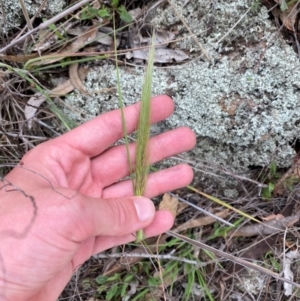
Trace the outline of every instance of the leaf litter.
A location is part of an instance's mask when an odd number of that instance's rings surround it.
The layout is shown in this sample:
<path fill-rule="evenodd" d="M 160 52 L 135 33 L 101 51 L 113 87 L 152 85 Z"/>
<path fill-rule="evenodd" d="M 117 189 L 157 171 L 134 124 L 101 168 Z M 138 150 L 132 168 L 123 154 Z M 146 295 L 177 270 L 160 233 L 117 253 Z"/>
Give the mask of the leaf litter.
<path fill-rule="evenodd" d="M 53 97 L 64 96 L 76 89 L 83 93 L 86 93 L 82 82 L 88 74 L 89 68 L 84 67 L 78 68 L 78 64 L 71 64 L 70 79 L 65 81 L 53 89 L 45 92 L 46 93 L 37 92 L 29 99 L 25 107 L 24 112 L 25 117 L 28 125 L 28 128 L 31 129 L 33 124 L 33 121 L 36 115 L 38 109 L 44 101 L 46 101 L 47 97 Z M 81 87 L 83 87 L 84 91 L 81 91 Z"/>
<path fill-rule="evenodd" d="M 300 215 L 292 215 L 294 216 L 282 217 L 284 216 L 279 216 L 272 219 L 270 219 L 260 224 L 256 224 L 244 226 L 236 230 L 232 230 L 232 231 L 228 233 L 228 236 L 234 237 L 238 236 L 249 237 L 259 235 L 271 235 L 277 233 L 277 232 L 286 230 L 288 228 L 292 227 L 296 223 L 299 221 Z"/>

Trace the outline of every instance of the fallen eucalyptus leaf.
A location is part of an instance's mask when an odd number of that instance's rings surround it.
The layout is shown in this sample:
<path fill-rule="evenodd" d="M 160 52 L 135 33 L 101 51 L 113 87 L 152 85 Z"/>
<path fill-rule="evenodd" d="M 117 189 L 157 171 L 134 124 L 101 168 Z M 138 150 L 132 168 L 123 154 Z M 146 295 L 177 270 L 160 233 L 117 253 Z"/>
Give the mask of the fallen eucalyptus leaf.
<path fill-rule="evenodd" d="M 203 216 L 205 217 L 195 218 L 197 219 L 192 219 L 182 224 L 181 224 L 174 229 L 175 232 L 180 232 L 197 227 L 201 227 L 206 226 L 212 224 L 216 222 L 216 219 L 211 216 Z M 223 211 L 215 213 L 214 215 L 221 218 L 225 218 L 230 214 L 230 210 L 228 209 L 223 210 Z"/>
<path fill-rule="evenodd" d="M 32 50 L 35 51 L 42 51 L 48 49 L 53 45 L 55 44 L 58 39 L 58 36 L 54 33 L 52 32 L 48 29 L 43 29 L 38 32 L 38 41 L 34 46 Z"/>
<path fill-rule="evenodd" d="M 165 193 L 163 196 L 163 198 L 159 205 L 159 210 L 167 210 L 171 212 L 174 217 L 175 218 L 177 214 L 178 200 L 177 198 L 173 197 L 172 198 L 169 194 Z"/>
<path fill-rule="evenodd" d="M 64 58 L 71 55 L 69 54 L 71 53 L 75 53 L 86 45 L 94 41 L 97 35 L 98 27 L 99 26 L 90 26 L 88 30 L 81 35 L 72 43 L 61 51 L 54 53 L 51 54 L 52 58 L 45 59 L 39 60 L 30 64 L 32 66 L 37 66 L 49 64 L 59 61 Z"/>
<path fill-rule="evenodd" d="M 296 251 L 289 251 L 289 252 L 285 254 L 283 261 L 282 270 L 283 268 L 283 274 L 285 278 L 290 280 L 293 281 L 294 279 L 294 274 L 291 269 L 291 265 L 293 260 L 299 260 L 300 256 L 300 254 L 298 250 L 294 250 Z M 288 283 L 284 283 L 284 292 L 285 296 L 291 296 L 293 292 L 293 287 L 292 285 Z"/>
<path fill-rule="evenodd" d="M 188 59 L 190 57 L 183 52 L 184 51 L 164 48 L 157 48 L 155 52 L 154 62 L 157 63 L 171 63 L 175 61 L 177 62 L 181 62 Z M 148 61 L 148 51 L 147 49 L 143 49 L 141 50 L 135 50 L 127 53 L 126 56 L 127 60 L 132 58 L 144 60 Z"/>
<path fill-rule="evenodd" d="M 86 91 L 81 79 L 80 78 L 78 72 L 78 68 L 79 64 L 78 63 L 74 63 L 69 66 L 69 74 L 70 80 L 75 89 L 76 89 L 80 92 L 84 94 L 88 94 Z"/>
<path fill-rule="evenodd" d="M 25 107 L 24 113 L 28 126 L 29 130 L 30 128 L 31 130 L 32 126 L 33 119 L 37 111 L 40 106 L 47 98 L 47 96 L 49 97 L 53 97 L 64 96 L 73 91 L 74 89 L 75 88 L 70 79 L 65 81 L 61 84 L 54 88 L 54 89 L 47 91 L 43 94 L 39 92 L 36 93 L 30 98 Z M 81 81 L 84 80 L 90 68 L 80 67 L 77 74 L 79 82 L 83 85 Z"/>
<path fill-rule="evenodd" d="M 112 28 L 111 30 L 110 28 L 108 33 L 107 30 L 100 30 L 103 28 L 99 28 L 96 34 L 94 41 L 100 43 L 104 45 L 111 46 L 113 42 L 113 38 L 111 34 L 112 34 Z M 83 26 L 83 27 L 79 27 L 72 29 L 68 30 L 68 34 L 75 36 L 79 36 L 83 34 L 91 27 Z M 118 47 L 120 43 L 120 39 L 117 39 L 117 45 Z"/>
<path fill-rule="evenodd" d="M 259 235 L 269 235 L 274 234 L 287 228 L 292 226 L 299 221 L 300 216 L 298 215 L 294 215 L 292 216 L 275 218 L 264 222 L 259 224 L 255 224 L 247 226 L 244 226 L 236 230 L 233 230 L 228 233 L 228 236 L 233 237 L 240 236 L 245 237 L 249 237 Z"/>
<path fill-rule="evenodd" d="M 60 36 L 63 36 L 66 31 L 73 26 L 74 26 L 74 22 L 68 22 L 66 25 L 65 23 L 63 28 L 56 28 L 52 30 L 50 29 L 43 29 L 39 31 L 37 35 L 38 37 L 38 42 L 34 44 L 33 51 L 42 51 L 48 49 L 53 45 L 56 43 Z"/>
<path fill-rule="evenodd" d="M 39 107 L 46 99 L 46 95 L 39 92 L 38 92 L 31 97 L 27 103 L 26 107 L 25 108 L 24 113 L 28 126 L 29 129 L 33 128 L 32 127 L 33 117 L 34 117 L 36 112 Z"/>

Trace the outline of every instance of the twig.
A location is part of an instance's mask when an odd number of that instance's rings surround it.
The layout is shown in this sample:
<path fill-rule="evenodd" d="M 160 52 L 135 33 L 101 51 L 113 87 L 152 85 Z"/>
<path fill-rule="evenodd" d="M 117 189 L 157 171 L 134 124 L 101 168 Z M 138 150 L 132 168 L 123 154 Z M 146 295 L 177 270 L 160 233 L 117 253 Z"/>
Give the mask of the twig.
<path fill-rule="evenodd" d="M 26 8 L 23 0 L 19 0 L 19 2 L 21 6 L 23 14 L 27 23 L 27 25 L 30 31 L 31 30 L 33 29 L 32 24 L 30 19 Z"/>
<path fill-rule="evenodd" d="M 218 45 L 223 39 L 224 41 L 224 38 L 230 34 L 230 32 L 234 31 L 233 30 L 241 21 L 248 13 L 251 9 L 251 5 L 247 10 L 241 17 L 233 26 L 223 37 L 219 39 L 219 40 L 216 44 Z"/>
<path fill-rule="evenodd" d="M 174 5 L 171 1 L 172 0 L 168 0 L 169 5 L 172 7 L 175 13 L 182 22 L 192 36 L 195 41 L 198 45 L 205 56 L 210 62 L 211 60 L 209 56 L 206 51 L 201 44 L 197 39 L 188 26 L 184 19 L 180 14 Z"/>
<path fill-rule="evenodd" d="M 43 0 L 43 1 L 38 10 L 35 14 L 30 20 L 31 24 L 35 21 L 36 17 L 39 15 L 42 10 L 44 6 L 48 0 Z M 28 26 L 27 23 L 26 25 L 17 36 L 17 38 L 23 34 L 23 32 L 27 30 Z M 32 29 L 31 27 L 30 29 Z"/>
<path fill-rule="evenodd" d="M 285 180 L 291 176 L 299 169 L 300 163 L 300 158 L 297 158 L 296 160 L 289 169 L 278 181 L 275 186 L 273 191 L 274 195 L 277 195 L 279 190 L 285 181 Z"/>
<path fill-rule="evenodd" d="M 269 186 L 265 184 L 264 184 L 250 178 L 248 178 L 244 176 L 237 175 L 230 171 L 227 171 L 223 166 L 219 168 L 220 172 L 221 173 L 231 176 L 231 177 L 239 179 L 243 181 L 247 181 L 257 185 L 258 187 L 262 188 L 266 188 Z M 197 171 L 199 171 L 205 174 L 211 175 L 215 177 L 224 178 L 226 177 L 224 177 L 214 173 L 201 169 L 196 166 L 199 165 L 199 164 L 189 160 L 182 158 L 179 156 L 173 156 L 170 158 L 179 161 L 181 161 L 194 165 L 193 169 Z M 205 166 L 203 163 L 204 168 L 208 168 L 212 169 L 210 165 Z"/>
<path fill-rule="evenodd" d="M 226 221 L 220 217 L 219 217 L 208 211 L 180 197 L 170 192 L 168 192 L 170 195 L 176 198 L 182 202 L 185 203 L 201 212 L 225 224 L 232 227 L 236 227 L 233 224 L 227 221 Z"/>
<path fill-rule="evenodd" d="M 0 53 L 2 53 L 9 49 L 18 43 L 22 42 L 23 41 L 29 36 L 37 32 L 38 31 L 48 28 L 48 26 L 58 21 L 67 15 L 78 9 L 83 6 L 83 5 L 92 1 L 93 0 L 83 0 L 81 1 L 62 12 L 57 15 L 49 20 L 46 21 L 42 23 L 37 27 L 29 31 L 25 34 L 19 38 L 14 40 L 8 44 L 8 45 L 1 49 L 0 48 Z"/>
<path fill-rule="evenodd" d="M 290 284 L 295 286 L 296 287 L 300 288 L 300 284 L 294 282 L 288 279 L 281 277 L 279 274 L 267 269 L 237 257 L 207 245 L 199 241 L 194 240 L 172 231 L 168 231 L 167 234 L 173 237 L 174 237 L 191 244 L 197 247 L 201 248 L 218 256 L 223 257 L 231 261 L 248 268 L 252 269 L 270 276 L 276 279 Z"/>
<path fill-rule="evenodd" d="M 199 261 L 193 260 L 189 260 L 185 258 L 174 256 L 170 254 L 166 254 L 162 255 L 156 254 L 136 253 L 118 253 L 114 254 L 98 254 L 94 256 L 94 257 L 98 259 L 115 258 L 147 258 L 165 260 L 172 260 L 181 262 L 193 265 L 200 267 L 206 266 L 213 263 L 219 262 L 219 260 L 214 260 L 208 261 L 204 263 L 200 263 Z"/>

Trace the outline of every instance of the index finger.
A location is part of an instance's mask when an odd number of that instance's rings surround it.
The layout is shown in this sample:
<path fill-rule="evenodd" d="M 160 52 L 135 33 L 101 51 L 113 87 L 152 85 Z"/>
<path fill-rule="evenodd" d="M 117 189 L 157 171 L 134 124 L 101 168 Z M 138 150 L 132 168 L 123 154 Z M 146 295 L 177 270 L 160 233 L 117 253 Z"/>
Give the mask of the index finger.
<path fill-rule="evenodd" d="M 67 133 L 57 138 L 57 142 L 64 143 L 80 151 L 84 154 L 90 157 L 97 156 L 114 143 L 123 137 L 123 130 L 122 125 L 121 110 L 119 109 L 101 115 L 95 118 Z M 174 109 L 174 103 L 170 97 L 163 95 L 151 98 L 151 113 L 150 117 L 151 123 L 155 123 L 165 119 L 166 118 L 171 115 Z M 124 108 L 124 111 L 127 133 L 131 133 L 137 129 L 140 107 L 140 102 Z"/>

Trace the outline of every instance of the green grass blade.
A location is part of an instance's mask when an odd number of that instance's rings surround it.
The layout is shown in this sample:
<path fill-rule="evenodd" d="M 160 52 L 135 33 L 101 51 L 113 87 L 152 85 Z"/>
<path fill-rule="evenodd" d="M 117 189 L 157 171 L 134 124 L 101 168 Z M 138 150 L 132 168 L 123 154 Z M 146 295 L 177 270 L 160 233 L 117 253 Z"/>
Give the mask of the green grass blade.
<path fill-rule="evenodd" d="M 142 90 L 141 105 L 138 126 L 137 143 L 135 163 L 135 177 L 133 180 L 133 184 L 135 195 L 142 196 L 144 192 L 146 185 L 148 174 L 149 168 L 148 145 L 149 138 L 150 132 L 150 118 L 152 78 L 154 62 L 155 48 L 155 34 L 153 34 L 148 56 L 148 63 L 143 85 Z M 137 232 L 136 240 L 137 242 L 143 240 L 144 236 L 143 231 L 141 230 Z"/>
<path fill-rule="evenodd" d="M 115 18 L 114 13 L 113 15 L 113 28 L 114 44 L 115 62 L 116 66 L 117 84 L 118 97 L 119 105 L 121 112 L 121 116 L 122 124 L 123 134 L 125 141 L 126 152 L 127 156 L 127 160 L 130 172 L 131 176 L 133 172 L 132 164 L 131 163 L 129 147 L 129 142 L 127 132 L 127 128 L 125 118 L 124 109 L 124 105 L 123 101 L 121 88 L 120 83 L 120 75 L 118 65 L 117 45 L 116 41 L 117 41 L 116 37 Z"/>
<path fill-rule="evenodd" d="M 188 185 L 187 188 L 203 196 L 212 201 L 229 209 L 237 213 L 250 220 L 254 221 L 258 223 L 262 223 L 260 221 L 250 215 L 247 214 L 235 208 L 223 201 L 217 198 L 207 194 L 197 189 L 192 186 Z"/>

